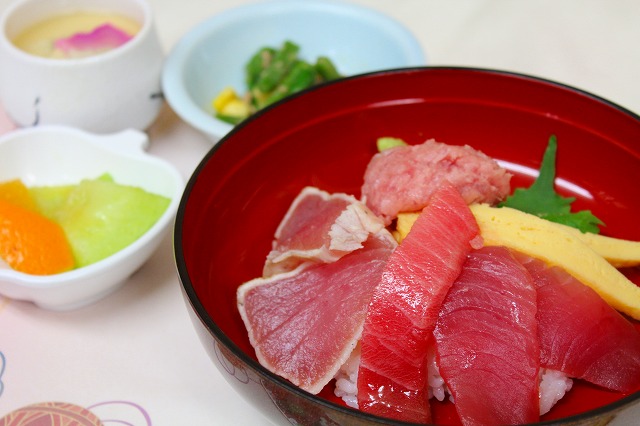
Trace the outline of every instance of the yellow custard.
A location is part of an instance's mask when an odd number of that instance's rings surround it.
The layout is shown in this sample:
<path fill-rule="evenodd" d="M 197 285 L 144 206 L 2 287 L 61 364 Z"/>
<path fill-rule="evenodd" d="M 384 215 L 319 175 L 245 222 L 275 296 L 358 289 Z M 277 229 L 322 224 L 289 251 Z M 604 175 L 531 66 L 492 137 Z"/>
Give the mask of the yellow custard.
<path fill-rule="evenodd" d="M 50 58 L 61 58 L 78 57 L 94 55 L 113 48 L 109 47 L 79 50 L 71 54 L 63 51 L 55 46 L 57 40 L 68 38 L 81 33 L 90 33 L 99 27 L 108 24 L 120 31 L 132 37 L 140 30 L 141 24 L 135 20 L 121 14 L 101 12 L 76 12 L 72 13 L 56 15 L 39 22 L 27 28 L 15 37 L 12 41 L 15 46 L 28 53 L 38 56 Z"/>

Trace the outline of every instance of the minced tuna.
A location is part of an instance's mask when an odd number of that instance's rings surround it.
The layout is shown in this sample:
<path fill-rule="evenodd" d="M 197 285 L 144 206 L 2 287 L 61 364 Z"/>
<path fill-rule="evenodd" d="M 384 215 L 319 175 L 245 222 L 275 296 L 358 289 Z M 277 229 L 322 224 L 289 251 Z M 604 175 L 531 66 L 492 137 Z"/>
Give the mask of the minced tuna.
<path fill-rule="evenodd" d="M 476 202 L 494 204 L 504 199 L 510 192 L 510 184 L 511 174 L 503 168 L 493 159 L 481 152 L 469 146 L 448 145 L 431 139 L 422 144 L 402 146 L 386 150 L 374 155 L 365 172 L 362 190 L 362 200 L 389 225 L 399 212 L 407 212 L 418 211 L 425 207 L 431 195 L 445 178 L 458 190 L 468 205 Z"/>

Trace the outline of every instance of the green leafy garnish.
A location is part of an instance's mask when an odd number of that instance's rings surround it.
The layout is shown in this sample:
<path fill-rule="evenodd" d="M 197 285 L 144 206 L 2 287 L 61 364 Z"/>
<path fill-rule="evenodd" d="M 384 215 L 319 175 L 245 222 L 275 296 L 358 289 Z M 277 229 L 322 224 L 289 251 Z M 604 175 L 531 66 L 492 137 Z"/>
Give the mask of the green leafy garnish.
<path fill-rule="evenodd" d="M 540 168 L 539 175 L 533 184 L 528 188 L 518 188 L 503 202 L 498 206 L 515 208 L 524 212 L 536 215 L 547 220 L 577 228 L 583 232 L 600 233 L 599 225 L 604 223 L 588 210 L 576 212 L 571 212 L 571 204 L 575 201 L 575 197 L 563 197 L 556 192 L 554 186 L 556 171 L 556 162 L 557 142 L 556 135 L 551 135 Z"/>

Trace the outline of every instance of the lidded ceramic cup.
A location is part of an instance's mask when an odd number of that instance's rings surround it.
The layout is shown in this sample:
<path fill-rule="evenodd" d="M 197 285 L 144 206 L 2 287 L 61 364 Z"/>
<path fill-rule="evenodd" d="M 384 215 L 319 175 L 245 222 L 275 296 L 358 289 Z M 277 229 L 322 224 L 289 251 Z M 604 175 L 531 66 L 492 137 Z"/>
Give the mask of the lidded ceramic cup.
<path fill-rule="evenodd" d="M 163 103 L 160 79 L 164 56 L 155 28 L 150 7 L 144 0 L 18 0 L 5 10 L 0 20 L 0 101 L 7 114 L 18 127 L 25 127 L 49 124 L 63 124 L 98 133 L 109 133 L 131 128 L 142 130 L 146 128 L 155 120 Z M 94 54 L 78 55 L 62 58 L 58 56 L 41 56 L 19 48 L 15 41 L 23 33 L 34 26 L 56 16 L 101 13 L 121 16 L 137 23 L 138 29 L 128 40 L 112 48 L 101 50 Z M 99 34 L 84 32 L 64 39 L 82 43 Z"/>

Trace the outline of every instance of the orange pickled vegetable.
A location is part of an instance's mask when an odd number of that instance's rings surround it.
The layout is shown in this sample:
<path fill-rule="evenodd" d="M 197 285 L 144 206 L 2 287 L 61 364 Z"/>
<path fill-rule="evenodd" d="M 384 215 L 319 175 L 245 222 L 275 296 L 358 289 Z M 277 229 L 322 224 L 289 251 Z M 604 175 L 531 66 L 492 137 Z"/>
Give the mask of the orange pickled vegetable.
<path fill-rule="evenodd" d="M 68 271 L 74 267 L 74 260 L 72 252 L 63 230 L 59 225 L 36 212 L 17 204 L 0 199 L 0 255 L 9 266 L 16 270 L 30 274 L 39 275 L 48 275 Z"/>
<path fill-rule="evenodd" d="M 8 181 L 0 182 L 0 199 L 33 211 L 37 211 L 37 207 L 33 199 L 27 186 L 19 179 L 14 179 Z"/>

